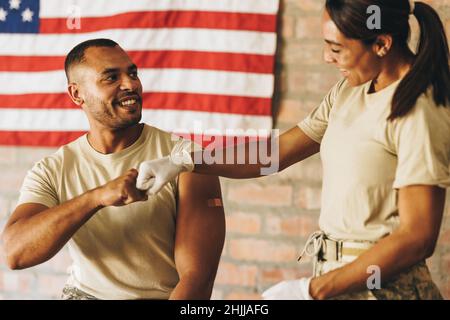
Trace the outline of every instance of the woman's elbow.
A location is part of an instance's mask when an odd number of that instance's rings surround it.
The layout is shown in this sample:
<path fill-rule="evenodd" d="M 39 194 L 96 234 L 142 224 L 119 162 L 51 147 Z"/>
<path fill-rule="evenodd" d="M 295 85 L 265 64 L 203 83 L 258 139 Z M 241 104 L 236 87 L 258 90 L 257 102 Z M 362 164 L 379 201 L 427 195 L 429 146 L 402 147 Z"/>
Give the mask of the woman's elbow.
<path fill-rule="evenodd" d="M 436 239 L 433 237 L 423 237 L 420 239 L 416 240 L 417 246 L 416 244 L 416 249 L 415 251 L 417 256 L 417 260 L 422 260 L 430 258 L 434 253 L 436 248 Z"/>
<path fill-rule="evenodd" d="M 424 251 L 424 259 L 428 259 L 429 258 L 434 254 L 436 247 L 436 241 L 430 241 L 430 243 L 426 245 L 426 247 Z"/>

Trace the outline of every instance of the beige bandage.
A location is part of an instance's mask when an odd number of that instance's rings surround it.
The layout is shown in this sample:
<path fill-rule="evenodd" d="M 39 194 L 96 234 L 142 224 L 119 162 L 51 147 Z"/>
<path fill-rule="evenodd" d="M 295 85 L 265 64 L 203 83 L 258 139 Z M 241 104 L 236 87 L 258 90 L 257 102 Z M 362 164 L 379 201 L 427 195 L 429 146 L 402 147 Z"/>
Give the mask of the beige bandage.
<path fill-rule="evenodd" d="M 208 199 L 208 207 L 221 207 L 223 206 L 222 201 L 220 198 L 215 198 L 213 199 Z"/>

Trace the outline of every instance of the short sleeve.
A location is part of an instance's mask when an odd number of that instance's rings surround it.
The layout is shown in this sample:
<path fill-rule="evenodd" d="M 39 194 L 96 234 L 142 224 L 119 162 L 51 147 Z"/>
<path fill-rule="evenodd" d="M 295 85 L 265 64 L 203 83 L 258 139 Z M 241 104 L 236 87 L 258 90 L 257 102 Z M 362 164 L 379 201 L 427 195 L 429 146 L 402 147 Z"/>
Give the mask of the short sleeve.
<path fill-rule="evenodd" d="M 433 104 L 427 102 L 423 96 L 411 112 L 404 117 L 393 120 L 392 134 L 393 144 L 397 154 L 398 162 L 393 187 L 397 189 L 405 186 L 421 184 L 424 185 L 434 185 L 445 188 L 450 186 L 449 162 L 450 154 L 450 108 L 446 107 L 437 107 Z"/>
<path fill-rule="evenodd" d="M 45 160 L 42 160 L 34 165 L 32 169 L 28 171 L 21 188 L 18 204 L 29 203 L 40 203 L 50 208 L 59 204 L 54 178 L 52 178 L 51 171 Z"/>
<path fill-rule="evenodd" d="M 307 117 L 298 124 L 298 126 L 305 134 L 318 143 L 320 143 L 323 137 L 328 126 L 329 115 L 335 100 L 339 93 L 342 87 L 346 80 L 346 78 L 337 83 L 329 92 L 325 97 L 319 106 L 312 111 Z"/>

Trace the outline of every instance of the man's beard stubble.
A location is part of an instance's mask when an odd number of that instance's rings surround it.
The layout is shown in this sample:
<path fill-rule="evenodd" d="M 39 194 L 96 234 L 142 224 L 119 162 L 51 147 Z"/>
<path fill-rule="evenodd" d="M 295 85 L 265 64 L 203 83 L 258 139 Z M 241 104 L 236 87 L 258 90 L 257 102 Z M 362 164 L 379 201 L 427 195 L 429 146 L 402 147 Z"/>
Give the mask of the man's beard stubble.
<path fill-rule="evenodd" d="M 126 118 L 121 117 L 119 112 L 114 113 L 111 111 L 121 108 L 117 103 L 115 107 L 115 102 L 110 103 L 106 103 L 99 99 L 89 97 L 86 101 L 86 106 L 102 106 L 99 108 L 88 107 L 89 113 L 96 121 L 105 126 L 114 129 L 125 129 L 132 126 L 137 124 L 141 121 L 142 117 L 142 101 L 143 100 L 139 99 L 140 108 L 133 115 Z"/>

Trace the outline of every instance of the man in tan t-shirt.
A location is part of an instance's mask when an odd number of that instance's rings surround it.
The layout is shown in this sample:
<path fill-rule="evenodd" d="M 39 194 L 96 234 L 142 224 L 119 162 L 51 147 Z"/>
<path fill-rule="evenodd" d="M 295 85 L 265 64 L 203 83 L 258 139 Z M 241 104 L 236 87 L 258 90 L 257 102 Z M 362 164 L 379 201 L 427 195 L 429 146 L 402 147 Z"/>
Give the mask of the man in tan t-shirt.
<path fill-rule="evenodd" d="M 68 91 L 72 100 L 85 111 L 90 125 L 90 132 L 38 162 L 28 173 L 22 186 L 18 205 L 7 223 L 3 233 L 6 260 L 11 270 L 28 268 L 49 260 L 67 243 L 73 262 L 67 284 L 62 293 L 65 299 L 206 299 L 210 298 L 225 235 L 224 215 L 218 178 L 183 172 L 157 195 L 149 196 L 136 188 L 137 168 L 140 162 L 149 158 L 154 159 L 169 155 L 174 147 L 189 149 L 191 144 L 160 130 L 140 123 L 142 108 L 142 86 L 137 74 L 137 67 L 116 43 L 107 39 L 95 39 L 78 44 L 67 56 L 65 67 L 68 83 Z"/>

